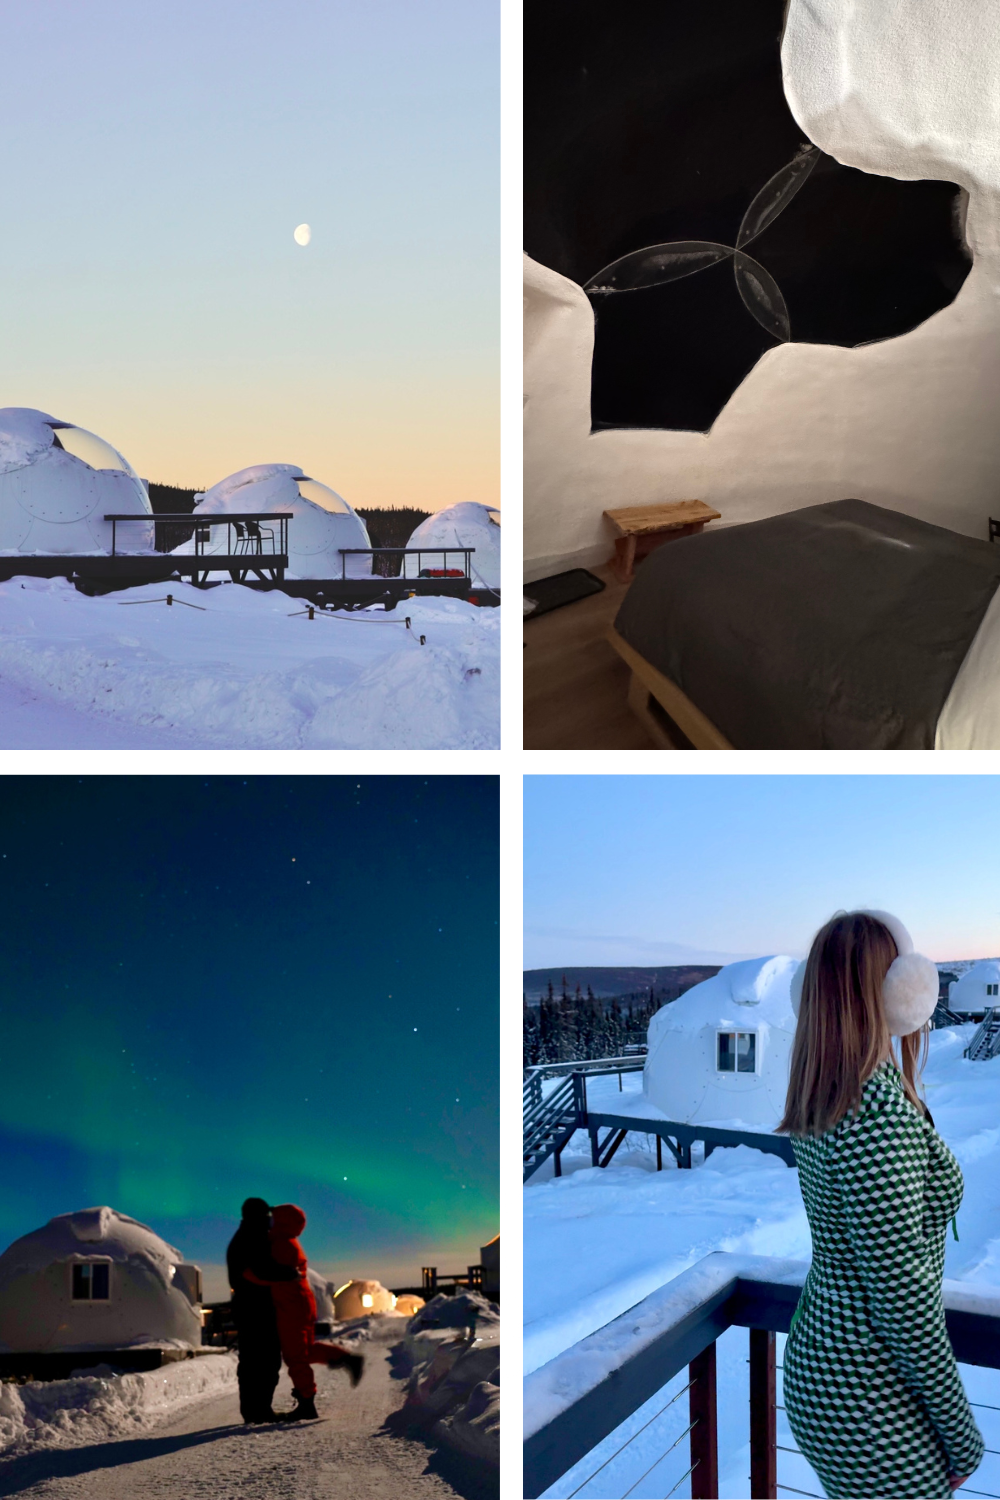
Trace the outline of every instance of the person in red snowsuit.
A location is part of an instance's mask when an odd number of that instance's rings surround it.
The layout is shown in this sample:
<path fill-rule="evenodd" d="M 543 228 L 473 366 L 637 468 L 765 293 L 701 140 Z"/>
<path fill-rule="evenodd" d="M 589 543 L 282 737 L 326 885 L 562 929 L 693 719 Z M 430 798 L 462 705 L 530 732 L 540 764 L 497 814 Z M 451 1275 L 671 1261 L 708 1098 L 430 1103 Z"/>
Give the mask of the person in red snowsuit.
<path fill-rule="evenodd" d="M 298 1405 L 284 1419 L 316 1418 L 315 1401 L 316 1385 L 311 1366 L 317 1364 L 348 1367 L 353 1385 L 357 1385 L 363 1371 L 363 1358 L 334 1343 L 315 1340 L 316 1305 L 315 1297 L 307 1276 L 307 1260 L 297 1237 L 305 1227 L 306 1215 L 296 1205 L 287 1204 L 273 1207 L 270 1237 L 272 1259 L 279 1264 L 294 1268 L 298 1273 L 294 1281 L 269 1282 L 274 1305 L 282 1354 L 294 1383 L 293 1392 Z M 245 1279 L 262 1284 L 253 1271 L 244 1270 Z"/>

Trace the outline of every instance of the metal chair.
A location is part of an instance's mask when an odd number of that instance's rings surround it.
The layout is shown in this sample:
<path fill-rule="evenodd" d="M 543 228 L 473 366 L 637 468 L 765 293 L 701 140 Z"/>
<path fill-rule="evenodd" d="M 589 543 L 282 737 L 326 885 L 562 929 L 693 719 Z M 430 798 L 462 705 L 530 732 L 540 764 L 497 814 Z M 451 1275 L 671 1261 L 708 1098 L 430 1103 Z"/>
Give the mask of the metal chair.
<path fill-rule="evenodd" d="M 269 551 L 274 552 L 274 533 L 272 529 L 265 527 L 254 521 L 249 521 L 245 523 L 251 548 L 258 553 L 263 553 L 263 539 L 268 539 L 270 543 Z"/>
<path fill-rule="evenodd" d="M 237 522 L 232 522 L 236 535 L 236 542 L 234 551 L 235 555 L 247 550 L 249 543 L 246 529 L 243 523 Z"/>

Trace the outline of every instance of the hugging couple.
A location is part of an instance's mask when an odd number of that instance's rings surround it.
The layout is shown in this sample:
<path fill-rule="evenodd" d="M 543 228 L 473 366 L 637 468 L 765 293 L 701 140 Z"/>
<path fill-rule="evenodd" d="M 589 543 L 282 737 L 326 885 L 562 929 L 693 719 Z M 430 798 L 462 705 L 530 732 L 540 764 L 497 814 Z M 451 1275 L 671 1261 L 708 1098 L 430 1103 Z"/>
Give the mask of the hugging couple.
<path fill-rule="evenodd" d="M 354 1386 L 362 1379 L 364 1359 L 336 1344 L 315 1341 L 316 1301 L 307 1276 L 307 1261 L 297 1238 L 306 1225 L 305 1214 L 296 1205 L 281 1205 L 271 1209 L 261 1198 L 248 1198 L 242 1206 L 242 1223 L 227 1248 L 227 1264 L 232 1296 L 232 1309 L 238 1337 L 238 1378 L 241 1414 L 245 1424 L 286 1420 L 316 1419 L 314 1363 L 347 1368 Z M 292 1379 L 296 1405 L 291 1411 L 278 1414 L 271 1407 L 283 1357 Z"/>

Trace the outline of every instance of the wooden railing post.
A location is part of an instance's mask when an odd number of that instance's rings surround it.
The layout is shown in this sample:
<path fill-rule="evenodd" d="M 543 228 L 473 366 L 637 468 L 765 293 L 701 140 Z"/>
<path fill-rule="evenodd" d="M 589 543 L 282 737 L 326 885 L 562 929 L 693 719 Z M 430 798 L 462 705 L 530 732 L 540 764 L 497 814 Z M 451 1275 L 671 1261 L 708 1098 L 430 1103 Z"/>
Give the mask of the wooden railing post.
<path fill-rule="evenodd" d="M 691 1500 L 718 1500 L 718 1463 L 716 1377 L 716 1347 L 714 1341 L 690 1363 L 689 1421 L 693 1424 L 690 1435 L 691 1475 Z"/>
<path fill-rule="evenodd" d="M 777 1500 L 776 1397 L 776 1333 L 770 1329 L 750 1329 L 750 1416 L 751 1500 Z"/>

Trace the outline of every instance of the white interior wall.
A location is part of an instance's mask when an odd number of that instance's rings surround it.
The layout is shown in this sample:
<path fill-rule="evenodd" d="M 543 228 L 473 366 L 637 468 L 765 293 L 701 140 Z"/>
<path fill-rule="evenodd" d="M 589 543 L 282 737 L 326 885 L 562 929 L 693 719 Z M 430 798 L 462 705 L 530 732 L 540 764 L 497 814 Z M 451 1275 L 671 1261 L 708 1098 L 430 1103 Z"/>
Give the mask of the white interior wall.
<path fill-rule="evenodd" d="M 724 407 L 709 434 L 656 430 L 590 431 L 590 377 L 594 319 L 587 297 L 576 283 L 525 258 L 525 580 L 608 558 L 614 537 L 601 512 L 614 506 L 700 497 L 721 511 L 724 525 L 830 500 L 854 496 L 986 539 L 988 515 L 1000 515 L 1000 66 L 1000 6 L 959 0 L 790 0 L 782 51 L 785 90 L 792 113 L 811 141 L 846 165 L 903 179 L 932 178 L 958 182 L 969 194 L 966 234 L 974 265 L 955 302 L 906 335 L 862 348 L 787 343 L 767 352 Z"/>

